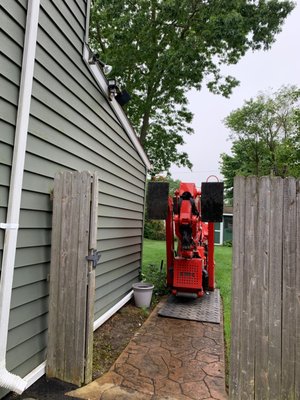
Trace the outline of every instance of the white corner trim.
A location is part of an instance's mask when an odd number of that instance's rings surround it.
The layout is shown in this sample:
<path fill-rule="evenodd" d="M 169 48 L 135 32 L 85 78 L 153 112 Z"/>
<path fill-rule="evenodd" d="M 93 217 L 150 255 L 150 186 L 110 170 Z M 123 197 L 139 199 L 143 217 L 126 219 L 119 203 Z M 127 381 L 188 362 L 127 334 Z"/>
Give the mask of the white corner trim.
<path fill-rule="evenodd" d="M 110 309 L 99 318 L 94 323 L 93 329 L 95 330 L 97 329 L 104 323 L 114 314 L 121 308 L 132 298 L 133 294 L 133 290 L 130 292 L 122 299 Z"/>
<path fill-rule="evenodd" d="M 28 388 L 45 374 L 46 370 L 46 361 L 43 362 L 43 363 L 38 366 L 32 371 L 27 375 L 23 379 L 27 382 L 26 389 Z"/>
<path fill-rule="evenodd" d="M 135 132 L 122 108 L 114 98 L 112 100 L 108 100 L 112 108 L 115 112 L 120 122 L 127 133 L 135 148 L 142 159 L 147 169 L 151 169 L 151 165 L 147 156 L 137 137 Z M 83 58 L 88 67 L 104 94 L 108 97 L 108 86 L 107 81 L 105 77 L 102 72 L 96 64 L 90 64 L 88 60 L 90 52 L 87 44 L 84 44 L 83 51 Z"/>

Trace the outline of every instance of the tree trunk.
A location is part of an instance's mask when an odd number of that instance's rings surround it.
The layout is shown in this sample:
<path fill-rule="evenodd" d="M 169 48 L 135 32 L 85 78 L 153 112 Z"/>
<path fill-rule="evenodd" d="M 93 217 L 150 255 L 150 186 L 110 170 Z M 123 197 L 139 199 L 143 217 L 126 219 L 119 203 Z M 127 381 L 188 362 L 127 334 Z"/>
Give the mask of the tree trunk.
<path fill-rule="evenodd" d="M 140 132 L 140 142 L 142 146 L 144 146 L 145 140 L 148 132 L 150 116 L 150 106 L 144 113 L 143 117 L 143 121 L 142 126 Z"/>
<path fill-rule="evenodd" d="M 145 102 L 145 110 L 142 119 L 142 126 L 140 130 L 140 137 L 139 137 L 141 145 L 144 146 L 145 141 L 148 131 L 150 123 L 150 118 L 152 106 L 153 98 L 153 92 L 155 92 L 157 85 L 158 84 L 152 81 L 148 86 L 147 92 L 147 96 Z"/>

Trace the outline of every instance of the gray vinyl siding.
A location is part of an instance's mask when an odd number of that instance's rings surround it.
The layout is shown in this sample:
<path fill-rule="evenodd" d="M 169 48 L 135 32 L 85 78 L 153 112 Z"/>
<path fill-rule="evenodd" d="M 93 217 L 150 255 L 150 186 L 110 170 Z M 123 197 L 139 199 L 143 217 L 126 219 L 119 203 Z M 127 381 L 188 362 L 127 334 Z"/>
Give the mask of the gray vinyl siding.
<path fill-rule="evenodd" d="M 102 256 L 96 271 L 96 287 L 95 320 L 130 291 L 133 282 L 137 281 L 141 262 L 141 252 L 146 168 L 130 139 L 120 124 L 105 95 L 103 95 L 82 58 L 83 44 L 85 32 L 85 1 L 57 1 L 41 0 L 36 58 L 22 193 L 21 209 L 10 318 L 7 360 L 7 368 L 17 374 L 24 376 L 45 360 L 47 332 L 48 284 L 50 260 L 52 211 L 51 194 L 55 172 L 63 170 L 81 170 L 98 171 L 99 180 L 98 231 L 98 248 Z M 5 221 L 9 190 L 9 184 L 12 158 L 26 15 L 26 1 L 3 0 L 0 7 L 5 19 L 0 45 L 3 52 L 1 56 L 1 81 L 0 128 L 1 132 L 0 153 L 0 222 Z M 0 258 L 3 248 L 3 231 L 0 229 Z M 0 397 L 5 393 L 0 388 Z"/>
<path fill-rule="evenodd" d="M 18 96 L 18 87 L 20 79 L 20 65 L 22 57 L 22 46 L 24 38 L 24 32 L 21 26 L 25 24 L 26 14 L 23 8 L 18 5 L 17 2 L 8 1 L 0 5 L 0 19 L 1 23 L 0 40 L 0 44 L 1 48 L 0 57 L 1 72 L 0 77 L 0 89 L 1 93 L 0 104 L 0 222 L 5 222 L 7 210 L 9 185 L 11 168 L 12 145 L 14 140 L 15 125 L 17 109 L 15 103 Z M 3 246 L 4 242 L 4 230 L 0 229 L 0 270 L 1 272 Z M 16 22 L 10 15 L 15 15 L 19 22 Z"/>

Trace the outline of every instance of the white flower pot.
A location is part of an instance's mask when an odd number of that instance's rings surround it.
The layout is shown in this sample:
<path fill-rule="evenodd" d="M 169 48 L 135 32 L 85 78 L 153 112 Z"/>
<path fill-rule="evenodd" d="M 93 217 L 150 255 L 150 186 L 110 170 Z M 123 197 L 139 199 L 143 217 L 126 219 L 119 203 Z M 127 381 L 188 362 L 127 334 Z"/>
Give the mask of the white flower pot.
<path fill-rule="evenodd" d="M 135 303 L 137 307 L 146 307 L 146 308 L 150 307 L 154 285 L 149 283 L 143 282 L 139 282 L 132 285 L 132 286 L 134 293 L 134 297 Z"/>

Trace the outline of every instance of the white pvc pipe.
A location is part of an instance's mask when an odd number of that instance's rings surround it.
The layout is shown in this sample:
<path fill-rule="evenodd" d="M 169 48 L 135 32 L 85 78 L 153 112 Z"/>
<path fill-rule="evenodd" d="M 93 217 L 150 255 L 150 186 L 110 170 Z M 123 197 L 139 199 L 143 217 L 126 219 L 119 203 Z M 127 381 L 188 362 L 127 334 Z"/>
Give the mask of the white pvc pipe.
<path fill-rule="evenodd" d="M 20 394 L 24 391 L 27 383 L 24 379 L 7 371 L 6 366 L 6 360 L 8 329 L 12 289 L 18 230 L 25 159 L 28 127 L 34 68 L 37 36 L 40 2 L 40 0 L 29 0 L 28 4 L 22 65 L 18 107 L 12 167 L 9 197 L 7 212 L 7 222 L 1 224 L 1 228 L 5 229 L 3 254 L 0 287 L 0 386 Z"/>

